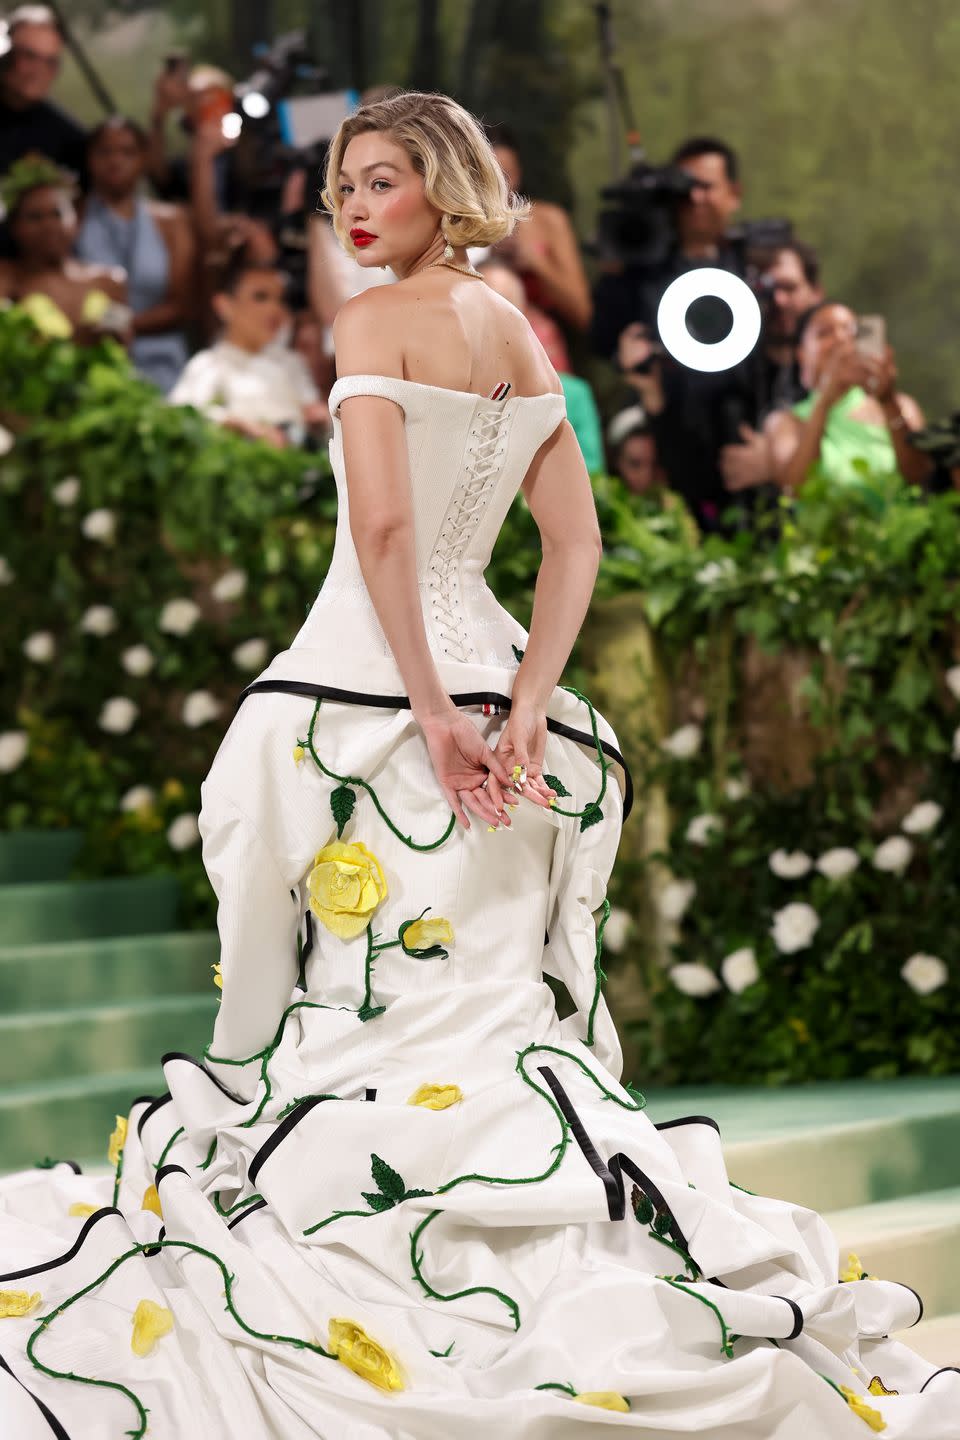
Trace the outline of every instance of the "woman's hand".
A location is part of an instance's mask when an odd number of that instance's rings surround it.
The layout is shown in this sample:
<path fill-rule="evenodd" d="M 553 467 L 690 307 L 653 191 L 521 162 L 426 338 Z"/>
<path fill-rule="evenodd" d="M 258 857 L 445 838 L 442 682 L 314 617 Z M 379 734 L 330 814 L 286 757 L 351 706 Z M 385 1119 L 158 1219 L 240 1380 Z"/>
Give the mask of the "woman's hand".
<path fill-rule="evenodd" d="M 515 703 L 494 752 L 509 776 L 507 795 L 508 803 L 516 804 L 514 796 L 519 795 L 547 809 L 557 793 L 543 781 L 542 768 L 547 736 L 546 716 L 542 709 Z"/>
<path fill-rule="evenodd" d="M 868 378 L 866 367 L 866 363 L 851 341 L 837 346 L 825 367 L 821 381 L 817 387 L 826 404 L 832 408 L 853 386 L 864 385 Z"/>
<path fill-rule="evenodd" d="M 465 812 L 469 810 L 496 828 L 502 823 L 509 826 L 510 818 L 505 812 L 502 787 L 507 783 L 507 771 L 467 716 L 452 708 L 438 716 L 418 717 L 436 777 L 457 820 L 468 830 L 471 824 Z"/>
<path fill-rule="evenodd" d="M 894 404 L 896 397 L 897 371 L 893 350 L 888 345 L 881 357 L 865 357 L 863 361 L 866 378 L 865 389 L 882 405 Z"/>

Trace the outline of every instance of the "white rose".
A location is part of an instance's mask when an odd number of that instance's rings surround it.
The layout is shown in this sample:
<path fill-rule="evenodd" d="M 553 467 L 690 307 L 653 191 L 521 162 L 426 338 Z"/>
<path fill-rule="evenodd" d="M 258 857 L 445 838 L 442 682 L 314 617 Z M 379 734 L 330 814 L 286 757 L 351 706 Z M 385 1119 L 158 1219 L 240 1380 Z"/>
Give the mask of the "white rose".
<path fill-rule="evenodd" d="M 116 527 L 116 519 L 113 511 L 105 508 L 99 508 L 88 513 L 83 520 L 81 528 L 83 533 L 87 538 L 106 544 L 111 543 L 115 537 Z"/>
<path fill-rule="evenodd" d="M 611 907 L 603 932 L 602 942 L 604 948 L 615 954 L 622 953 L 633 924 L 632 916 L 627 910 L 617 907 Z"/>
<path fill-rule="evenodd" d="M 166 835 L 171 848 L 178 851 L 186 850 L 199 840 L 200 834 L 197 819 L 193 814 L 183 813 L 174 818 L 167 830 Z"/>
<path fill-rule="evenodd" d="M 679 759 L 690 759 L 699 751 L 702 739 L 702 731 L 698 725 L 691 723 L 681 727 L 661 742 L 662 748 L 673 757 Z"/>
<path fill-rule="evenodd" d="M 705 813 L 694 817 L 689 823 L 685 833 L 685 838 L 689 843 L 699 846 L 705 846 L 709 844 L 712 837 L 723 829 L 723 821 L 717 816 L 710 813 Z"/>
<path fill-rule="evenodd" d="M 53 659 L 56 649 L 54 635 L 48 631 L 42 631 L 31 634 L 24 642 L 22 648 L 25 655 L 32 661 L 39 664 L 48 663 Z"/>
<path fill-rule="evenodd" d="M 696 892 L 695 882 L 687 880 L 671 880 L 663 888 L 659 895 L 658 906 L 661 915 L 666 921 L 677 922 L 682 918 Z"/>
<path fill-rule="evenodd" d="M 710 586 L 732 577 L 736 572 L 736 566 L 729 556 L 720 561 L 709 561 L 695 573 L 694 578 L 699 585 Z"/>
<path fill-rule="evenodd" d="M 954 698 L 960 700 L 960 665 L 955 665 L 946 671 L 944 678 L 949 689 Z"/>
<path fill-rule="evenodd" d="M 155 797 L 155 791 L 147 785 L 137 785 L 128 790 L 120 800 L 120 809 L 126 812 L 131 812 L 147 808 L 153 805 Z"/>
<path fill-rule="evenodd" d="M 196 728 L 205 724 L 214 719 L 220 713 L 221 705 L 209 691 L 202 689 L 192 692 L 186 696 L 182 709 L 181 716 L 184 724 L 191 728 Z"/>
<path fill-rule="evenodd" d="M 80 491 L 80 480 L 76 477 L 68 477 L 54 486 L 51 493 L 56 504 L 65 508 L 73 505 L 79 497 Z"/>
<path fill-rule="evenodd" d="M 15 442 L 14 435 L 4 427 L 0 425 L 0 457 L 8 454 L 13 447 Z"/>
<path fill-rule="evenodd" d="M 80 629 L 86 633 L 100 637 L 105 636 L 113 631 L 116 627 L 117 620 L 115 611 L 109 605 L 96 605 L 88 607 L 82 616 L 80 622 Z"/>
<path fill-rule="evenodd" d="M 101 729 L 112 734 L 125 734 L 131 729 L 139 712 L 139 707 L 127 697 L 112 697 L 105 702 L 98 717 L 98 723 Z"/>
<path fill-rule="evenodd" d="M 888 838 L 875 849 L 872 859 L 873 866 L 881 871 L 900 874 L 907 868 L 914 854 L 914 848 L 910 841 L 899 834 Z"/>
<path fill-rule="evenodd" d="M 130 675 L 140 677 L 150 673 L 155 663 L 155 658 L 151 650 L 145 644 L 137 644 L 122 651 L 121 662 L 124 669 Z"/>
<path fill-rule="evenodd" d="M 28 753 L 29 743 L 27 733 L 20 731 L 7 731 L 0 734 L 0 773 L 10 773 L 19 767 Z"/>
<path fill-rule="evenodd" d="M 907 834 L 915 835 L 924 834 L 932 830 L 939 822 L 943 814 L 942 806 L 933 801 L 923 801 L 915 805 L 902 820 L 901 829 Z"/>
<path fill-rule="evenodd" d="M 946 964 L 939 957 L 918 953 L 911 956 L 900 969 L 901 976 L 915 993 L 923 995 L 930 994 L 947 982 L 949 976 Z"/>
<path fill-rule="evenodd" d="M 775 912 L 771 932 L 774 942 L 781 953 L 791 954 L 808 947 L 821 923 L 817 912 L 806 902 L 794 902 Z"/>
<path fill-rule="evenodd" d="M 860 858 L 856 851 L 848 847 L 835 847 L 824 853 L 816 862 L 816 867 L 820 873 L 830 880 L 842 880 L 854 872 L 859 866 Z"/>
<path fill-rule="evenodd" d="M 958 727 L 953 736 L 952 753 L 952 759 L 960 761 L 960 727 Z"/>
<path fill-rule="evenodd" d="M 218 579 L 211 588 L 212 597 L 220 602 L 228 602 L 238 599 L 244 594 L 247 584 L 247 574 L 244 570 L 235 569 L 227 572 Z"/>
<path fill-rule="evenodd" d="M 754 950 L 748 946 L 730 953 L 722 960 L 720 968 L 724 981 L 731 992 L 739 994 L 759 979 L 759 971 Z"/>
<path fill-rule="evenodd" d="M 0 556 L 0 585 L 8 585 L 14 581 L 15 575 L 5 556 Z"/>
<path fill-rule="evenodd" d="M 801 878 L 809 872 L 812 866 L 812 862 L 809 856 L 801 851 L 788 852 L 782 849 L 778 849 L 770 855 L 768 863 L 772 872 L 780 878 L 785 879 L 794 879 Z"/>
<path fill-rule="evenodd" d="M 744 780 L 734 777 L 727 779 L 724 785 L 724 793 L 726 798 L 732 802 L 737 802 L 745 798 L 749 792 L 749 786 Z"/>
<path fill-rule="evenodd" d="M 256 672 L 262 668 L 268 653 L 268 645 L 266 639 L 255 637 L 243 642 L 235 647 L 232 653 L 233 662 L 240 669 L 247 672 Z"/>
<path fill-rule="evenodd" d="M 199 607 L 189 598 L 176 598 L 167 602 L 162 609 L 158 623 L 161 631 L 183 637 L 193 628 L 200 615 Z"/>
<path fill-rule="evenodd" d="M 700 999 L 720 989 L 720 983 L 713 971 L 700 962 L 687 962 L 674 965 L 669 971 L 669 975 L 674 984 L 683 994 Z"/>

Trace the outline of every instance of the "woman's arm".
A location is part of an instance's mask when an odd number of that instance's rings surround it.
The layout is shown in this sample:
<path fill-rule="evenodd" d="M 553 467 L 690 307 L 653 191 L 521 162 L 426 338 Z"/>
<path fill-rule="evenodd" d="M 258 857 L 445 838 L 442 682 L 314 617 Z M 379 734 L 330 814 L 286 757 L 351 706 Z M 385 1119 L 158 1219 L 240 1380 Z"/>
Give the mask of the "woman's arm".
<path fill-rule="evenodd" d="M 332 326 L 342 304 L 348 298 L 342 286 L 340 269 L 335 251 L 339 247 L 330 222 L 320 215 L 311 217 L 308 228 L 308 272 L 307 283 L 309 304 L 313 314 L 325 328 Z"/>
<path fill-rule="evenodd" d="M 541 202 L 533 212 L 539 219 L 537 233 L 528 228 L 536 221 L 523 222 L 518 228 L 516 248 L 521 264 L 535 273 L 541 283 L 552 311 L 580 331 L 587 330 L 592 320 L 593 304 L 576 237 L 568 215 L 559 206 L 545 205 Z"/>
<path fill-rule="evenodd" d="M 923 428 L 925 421 L 921 409 L 911 397 L 896 391 L 897 372 L 894 353 L 888 345 L 882 357 L 868 359 L 864 362 L 868 375 L 867 386 L 880 405 L 895 452 L 899 471 L 908 483 L 923 486 L 929 479 L 933 469 L 933 463 L 930 457 L 917 449 L 909 442 L 912 431 Z"/>
<path fill-rule="evenodd" d="M 163 207 L 162 215 L 155 215 L 169 258 L 169 277 L 167 294 L 163 300 L 134 316 L 133 331 L 135 335 L 157 333 L 176 329 L 185 322 L 189 311 L 189 302 L 192 285 L 195 248 L 192 228 L 184 211 L 179 207 Z"/>
<path fill-rule="evenodd" d="M 784 489 L 796 491 L 806 480 L 809 468 L 818 460 L 829 407 L 820 395 L 809 419 L 804 422 L 787 412 L 775 411 L 766 420 L 763 431 L 769 445 L 775 481 Z"/>

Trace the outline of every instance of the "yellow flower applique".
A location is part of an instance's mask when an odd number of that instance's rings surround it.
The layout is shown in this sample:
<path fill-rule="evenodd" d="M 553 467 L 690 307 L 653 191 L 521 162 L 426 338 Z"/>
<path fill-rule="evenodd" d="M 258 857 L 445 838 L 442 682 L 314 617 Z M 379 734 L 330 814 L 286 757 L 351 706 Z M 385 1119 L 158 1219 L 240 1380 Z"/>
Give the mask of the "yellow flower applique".
<path fill-rule="evenodd" d="M 141 1207 L 142 1210 L 152 1212 L 162 1219 L 162 1208 L 156 1184 L 151 1184 L 144 1191 Z"/>
<path fill-rule="evenodd" d="M 313 868 L 308 875 L 309 904 L 312 911 L 331 932 L 343 939 L 351 939 L 361 934 L 378 906 L 387 895 L 387 885 L 380 862 L 362 843 L 333 841 L 316 854 Z"/>
<path fill-rule="evenodd" d="M 463 1094 L 459 1086 L 451 1084 L 423 1083 L 408 1099 L 407 1104 L 435 1110 L 442 1110 L 462 1101 Z"/>
<path fill-rule="evenodd" d="M 872 1279 L 876 1278 L 866 1273 L 859 1258 L 854 1252 L 849 1252 L 846 1267 L 841 1270 L 839 1278 L 841 1282 L 851 1282 L 863 1279 Z"/>
<path fill-rule="evenodd" d="M 68 1215 L 72 1217 L 87 1218 L 103 1207 L 98 1205 L 81 1202 L 73 1202 L 68 1209 Z"/>
<path fill-rule="evenodd" d="M 887 1389 L 879 1376 L 874 1376 L 870 1381 L 868 1388 L 868 1392 L 876 1396 L 897 1395 L 901 1393 L 895 1389 Z"/>
<path fill-rule="evenodd" d="M 138 1304 L 132 1318 L 133 1330 L 131 1345 L 133 1352 L 143 1358 L 150 1353 L 157 1340 L 171 1331 L 173 1327 L 173 1316 L 170 1310 L 148 1299 L 142 1299 Z"/>
<path fill-rule="evenodd" d="M 296 765 L 300 765 L 304 760 L 306 753 L 304 746 L 298 743 L 293 747 L 293 758 Z"/>
<path fill-rule="evenodd" d="M 887 1428 L 886 1423 L 879 1412 L 867 1404 L 865 1400 L 850 1388 L 841 1385 L 840 1389 L 852 1411 L 860 1418 L 874 1431 L 879 1433 Z"/>
<path fill-rule="evenodd" d="M 223 987 L 223 982 L 221 966 L 221 962 L 217 962 L 210 967 L 214 973 L 214 983 L 221 991 Z"/>
<path fill-rule="evenodd" d="M 127 1135 L 127 1119 L 117 1114 L 115 1128 L 110 1137 L 108 1148 L 108 1162 L 115 1167 L 119 1162 L 121 1154 L 124 1148 Z"/>
<path fill-rule="evenodd" d="M 609 1391 L 599 1391 L 597 1392 L 582 1392 L 572 1397 L 576 1402 L 592 1406 L 609 1411 L 626 1412 L 630 1410 L 629 1402 L 620 1393 Z"/>
<path fill-rule="evenodd" d="M 368 1335 L 357 1323 L 345 1318 L 330 1318 L 328 1330 L 328 1347 L 338 1360 L 363 1379 L 385 1391 L 399 1391 L 405 1388 L 403 1376 L 397 1363 L 389 1353 Z"/>
<path fill-rule="evenodd" d="M 402 948 L 408 953 L 421 952 L 452 943 L 454 936 L 453 928 L 449 920 L 441 917 L 417 919 L 402 928 L 401 940 Z"/>
<path fill-rule="evenodd" d="M 41 1302 L 41 1296 L 39 1292 L 30 1292 L 23 1290 L 6 1290 L 0 1289 L 0 1318 L 18 1318 L 26 1316 L 34 1310 Z"/>

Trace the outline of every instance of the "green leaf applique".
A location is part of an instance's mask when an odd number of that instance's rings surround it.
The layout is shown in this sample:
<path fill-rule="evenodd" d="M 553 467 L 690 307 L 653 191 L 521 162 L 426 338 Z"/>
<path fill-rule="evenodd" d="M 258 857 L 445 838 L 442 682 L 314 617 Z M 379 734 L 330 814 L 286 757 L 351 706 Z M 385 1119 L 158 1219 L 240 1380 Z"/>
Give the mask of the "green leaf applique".
<path fill-rule="evenodd" d="M 571 793 L 559 778 L 550 774 L 544 774 L 543 779 L 547 786 L 553 789 L 558 797 L 563 798 L 571 797 Z"/>
<path fill-rule="evenodd" d="M 356 802 L 356 792 L 347 785 L 341 784 L 332 791 L 330 797 L 331 810 L 337 827 L 337 837 L 341 839 L 343 831 L 351 816 Z"/>
<path fill-rule="evenodd" d="M 584 808 L 580 821 L 580 828 L 581 832 L 598 823 L 604 818 L 602 810 L 599 804 L 595 801 L 590 801 Z"/>

